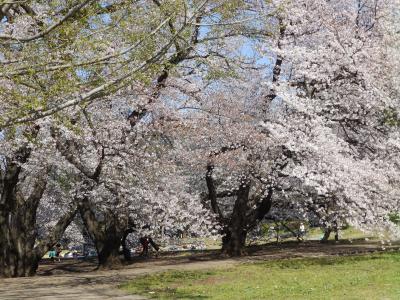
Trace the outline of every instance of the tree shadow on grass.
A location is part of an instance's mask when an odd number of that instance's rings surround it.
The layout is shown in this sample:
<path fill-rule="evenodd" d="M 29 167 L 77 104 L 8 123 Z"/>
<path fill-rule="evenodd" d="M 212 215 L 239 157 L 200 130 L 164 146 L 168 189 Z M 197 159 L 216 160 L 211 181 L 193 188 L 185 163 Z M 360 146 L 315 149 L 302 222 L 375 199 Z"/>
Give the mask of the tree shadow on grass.
<path fill-rule="evenodd" d="M 229 260 L 245 260 L 259 261 L 295 258 L 302 258 L 320 256 L 342 256 L 368 254 L 378 252 L 382 252 L 381 245 L 377 242 L 366 241 L 363 239 L 351 241 L 345 240 L 336 243 L 334 240 L 327 243 L 321 243 L 318 241 L 306 241 L 300 243 L 296 241 L 290 241 L 279 243 L 270 243 L 262 245 L 255 245 L 245 248 L 248 255 L 237 258 L 233 258 L 221 256 L 221 251 L 217 250 L 196 250 L 184 252 L 162 252 L 158 258 L 153 257 L 147 258 L 136 256 L 124 264 L 124 269 L 139 268 L 145 268 L 149 267 L 156 270 L 158 266 L 182 265 L 200 262 L 207 262 Z M 86 273 L 96 271 L 97 267 L 97 258 L 77 260 L 76 259 L 64 260 L 60 263 L 52 263 L 48 260 L 43 260 L 40 264 L 38 275 L 46 276 L 64 274 L 69 274 Z M 330 264 L 329 260 L 320 260 L 321 263 Z M 399 244 L 393 243 L 393 248 L 399 248 Z"/>
<path fill-rule="evenodd" d="M 49 276 L 57 274 L 76 273 L 83 273 L 95 271 L 97 267 L 97 260 L 94 258 L 89 258 L 87 259 L 64 259 L 59 262 L 55 262 L 57 261 L 52 262 L 48 259 L 42 259 L 39 265 L 40 265 L 37 275 L 42 276 Z"/>

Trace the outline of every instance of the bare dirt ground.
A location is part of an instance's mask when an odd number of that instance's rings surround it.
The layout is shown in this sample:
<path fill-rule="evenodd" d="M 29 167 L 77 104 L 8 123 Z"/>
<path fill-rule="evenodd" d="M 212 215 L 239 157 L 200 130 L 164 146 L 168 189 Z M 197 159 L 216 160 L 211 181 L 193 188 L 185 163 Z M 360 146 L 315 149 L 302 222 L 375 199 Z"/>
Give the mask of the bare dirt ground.
<path fill-rule="evenodd" d="M 110 270 L 104 271 L 96 270 L 95 261 L 79 260 L 68 259 L 58 263 L 51 263 L 47 261 L 43 261 L 39 268 L 37 276 L 29 278 L 0 279 L 0 299 L 76 299 L 146 299 L 141 296 L 129 295 L 118 289 L 118 285 L 141 275 L 168 270 L 197 270 L 232 266 L 239 263 L 300 257 L 315 257 L 335 255 L 350 255 L 371 253 L 383 250 L 380 243 L 361 241 L 356 241 L 352 243 L 347 242 L 323 244 L 316 242 L 273 244 L 252 247 L 247 249 L 248 255 L 238 258 L 222 258 L 217 251 L 207 251 L 187 253 L 183 255 L 178 253 L 164 253 L 158 258 L 153 258 L 145 260 L 136 259 L 119 270 Z M 385 247 L 385 251 L 400 251 L 400 243 Z"/>

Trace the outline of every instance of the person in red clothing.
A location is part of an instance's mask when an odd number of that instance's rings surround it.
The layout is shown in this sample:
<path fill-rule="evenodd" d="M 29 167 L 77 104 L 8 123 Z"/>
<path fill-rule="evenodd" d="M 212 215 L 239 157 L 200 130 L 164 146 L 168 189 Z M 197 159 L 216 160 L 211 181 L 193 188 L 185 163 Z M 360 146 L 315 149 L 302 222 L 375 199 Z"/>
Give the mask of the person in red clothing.
<path fill-rule="evenodd" d="M 158 252 L 159 250 L 159 246 L 153 241 L 151 237 L 145 236 L 139 239 L 142 246 L 142 251 L 141 256 L 145 256 L 146 257 L 148 256 L 149 244 Z"/>
<path fill-rule="evenodd" d="M 142 251 L 140 255 L 143 256 L 147 257 L 148 256 L 148 252 L 149 238 L 147 237 L 141 237 L 139 240 L 142 246 Z"/>

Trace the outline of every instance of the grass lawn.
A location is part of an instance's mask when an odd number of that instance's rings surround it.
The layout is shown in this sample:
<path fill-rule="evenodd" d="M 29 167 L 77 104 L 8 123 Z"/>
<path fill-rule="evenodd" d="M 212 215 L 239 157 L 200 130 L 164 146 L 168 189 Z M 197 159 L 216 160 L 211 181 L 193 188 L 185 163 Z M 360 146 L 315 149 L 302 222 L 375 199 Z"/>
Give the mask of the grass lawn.
<path fill-rule="evenodd" d="M 378 237 L 374 237 L 374 234 L 369 233 L 365 233 L 357 229 L 352 227 L 348 227 L 348 228 L 339 231 L 339 238 L 342 240 L 348 240 L 364 238 L 375 239 Z M 305 239 L 312 240 L 318 240 L 322 239 L 324 232 L 319 228 L 310 228 L 306 236 L 305 235 Z M 334 241 L 334 232 L 332 232 L 329 239 Z"/>
<path fill-rule="evenodd" d="M 138 294 L 155 299 L 366 299 L 400 299 L 400 252 L 359 256 L 292 259 L 269 261 L 248 264 L 248 263 L 225 269 L 215 269 L 204 271 L 172 271 L 140 277 L 131 282 L 121 285 L 122 289 L 134 294 Z"/>

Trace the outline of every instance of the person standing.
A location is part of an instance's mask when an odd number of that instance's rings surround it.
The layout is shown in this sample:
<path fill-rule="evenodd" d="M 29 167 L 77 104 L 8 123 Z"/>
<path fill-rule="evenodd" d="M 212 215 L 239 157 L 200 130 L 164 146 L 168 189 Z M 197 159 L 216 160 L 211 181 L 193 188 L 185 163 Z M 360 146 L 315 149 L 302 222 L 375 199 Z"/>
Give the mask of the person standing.
<path fill-rule="evenodd" d="M 145 236 L 144 236 L 139 239 L 139 240 L 142 246 L 142 251 L 140 255 L 143 256 L 147 257 L 148 256 L 148 252 L 149 238 Z"/>
<path fill-rule="evenodd" d="M 59 242 L 56 246 L 56 251 L 55 249 L 56 253 L 56 256 L 59 262 L 62 260 L 60 259 L 61 257 L 62 248 L 60 243 Z"/>
<path fill-rule="evenodd" d="M 305 227 L 303 223 L 301 221 L 299 228 L 299 237 L 302 241 L 304 239 L 305 233 Z"/>
<path fill-rule="evenodd" d="M 142 246 L 142 251 L 141 256 L 143 256 L 147 257 L 148 255 L 149 248 L 149 244 L 157 251 L 157 255 L 155 256 L 158 256 L 159 246 L 154 242 L 152 238 L 148 236 L 145 236 L 140 238 L 140 242 Z"/>

